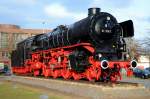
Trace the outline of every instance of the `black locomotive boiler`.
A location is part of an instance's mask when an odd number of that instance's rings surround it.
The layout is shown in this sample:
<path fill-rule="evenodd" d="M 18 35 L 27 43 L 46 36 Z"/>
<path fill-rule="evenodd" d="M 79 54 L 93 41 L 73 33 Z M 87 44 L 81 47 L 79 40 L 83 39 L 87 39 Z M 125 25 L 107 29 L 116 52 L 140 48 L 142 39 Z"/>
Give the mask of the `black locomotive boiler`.
<path fill-rule="evenodd" d="M 30 37 L 21 42 L 17 44 L 17 48 L 12 53 L 12 68 L 14 73 L 19 74 L 32 74 L 35 76 L 42 75 L 46 77 L 54 77 L 52 78 L 63 77 L 64 79 L 68 79 L 72 78 L 76 80 L 82 79 L 82 78 L 90 80 L 116 81 L 119 77 L 121 80 L 121 75 L 120 70 L 124 67 L 127 71 L 127 75 L 132 74 L 131 69 L 136 67 L 137 63 L 133 59 L 132 61 L 127 58 L 126 42 L 125 42 L 124 38 L 133 37 L 134 35 L 134 31 L 133 24 L 132 20 L 125 21 L 120 23 L 118 23 L 115 17 L 108 13 L 100 11 L 100 8 L 88 8 L 88 17 L 85 18 L 71 25 L 65 26 L 61 25 L 56 28 L 51 32 Z"/>

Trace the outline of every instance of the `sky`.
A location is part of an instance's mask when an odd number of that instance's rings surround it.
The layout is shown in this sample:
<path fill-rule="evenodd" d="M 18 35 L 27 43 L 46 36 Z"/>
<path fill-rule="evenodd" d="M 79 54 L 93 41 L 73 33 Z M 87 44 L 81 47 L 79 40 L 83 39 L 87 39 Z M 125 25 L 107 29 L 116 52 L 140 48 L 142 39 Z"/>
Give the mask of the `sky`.
<path fill-rule="evenodd" d="M 55 28 L 59 25 L 68 25 L 86 17 L 87 17 L 88 12 L 88 8 L 93 7 L 100 7 L 102 12 L 107 12 L 111 14 L 117 18 L 118 22 L 120 22 L 125 21 L 130 19 L 134 21 L 135 38 L 139 39 L 144 38 L 148 36 L 150 36 L 150 0 L 0 0 L 0 24 L 14 24 L 19 25 L 23 28 L 32 28 L 36 29 L 40 28 L 41 29 L 45 28 L 46 29 L 51 29 Z"/>

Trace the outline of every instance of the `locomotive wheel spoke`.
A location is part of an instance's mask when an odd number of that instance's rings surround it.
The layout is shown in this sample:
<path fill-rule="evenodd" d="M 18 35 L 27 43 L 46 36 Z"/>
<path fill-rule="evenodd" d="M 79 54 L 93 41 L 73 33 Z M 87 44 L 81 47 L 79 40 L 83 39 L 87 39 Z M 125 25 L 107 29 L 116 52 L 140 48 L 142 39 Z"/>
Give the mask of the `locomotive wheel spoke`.
<path fill-rule="evenodd" d="M 63 69 L 61 74 L 63 75 L 61 76 L 65 79 L 67 79 L 71 78 L 71 72 L 69 70 Z"/>
<path fill-rule="evenodd" d="M 55 69 L 53 72 L 53 78 L 57 78 L 58 74 L 57 76 L 57 71 Z"/>
<path fill-rule="evenodd" d="M 92 81 L 92 79 L 90 70 L 89 68 L 86 72 L 86 78 L 90 81 Z"/>
<path fill-rule="evenodd" d="M 73 73 L 73 76 L 74 80 L 79 80 L 80 79 L 79 74 L 75 73 Z"/>

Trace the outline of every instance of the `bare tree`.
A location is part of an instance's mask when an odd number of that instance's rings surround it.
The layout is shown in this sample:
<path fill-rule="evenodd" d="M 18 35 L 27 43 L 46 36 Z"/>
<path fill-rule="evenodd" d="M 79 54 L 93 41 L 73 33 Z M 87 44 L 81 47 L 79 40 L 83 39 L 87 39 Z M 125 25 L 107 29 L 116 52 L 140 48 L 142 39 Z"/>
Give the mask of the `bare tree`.
<path fill-rule="evenodd" d="M 141 40 L 139 44 L 140 44 L 141 47 L 142 45 L 143 51 L 144 53 L 148 55 L 150 55 L 150 36 L 147 37 L 142 40 Z"/>
<path fill-rule="evenodd" d="M 125 39 L 127 46 L 128 53 L 131 59 L 136 59 L 134 58 L 138 59 L 141 49 L 141 47 L 138 41 L 139 40 L 137 40 L 134 38 L 129 38 Z"/>

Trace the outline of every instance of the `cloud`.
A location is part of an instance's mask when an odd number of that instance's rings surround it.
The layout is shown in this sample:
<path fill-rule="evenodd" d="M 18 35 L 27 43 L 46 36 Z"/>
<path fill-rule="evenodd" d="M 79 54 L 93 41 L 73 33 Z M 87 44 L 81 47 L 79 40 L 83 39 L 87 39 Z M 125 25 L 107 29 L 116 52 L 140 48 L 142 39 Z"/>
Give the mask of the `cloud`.
<path fill-rule="evenodd" d="M 39 4 L 39 2 L 36 1 L 38 0 L 1 0 L 0 3 L 0 24 L 16 24 L 22 26 L 20 27 L 24 27 L 26 25 L 27 27 L 27 23 L 30 27 L 31 25 L 29 24 L 32 24 L 32 21 L 28 20 L 28 17 L 32 18 L 36 17 L 36 18 L 40 17 L 38 16 L 43 14 L 40 13 L 39 6 L 38 2 Z M 38 5 L 38 7 L 35 8 L 35 4 L 36 6 Z M 36 10 L 38 10 L 38 14 L 37 12 Z M 32 28 L 31 26 L 30 28 Z"/>
<path fill-rule="evenodd" d="M 149 19 L 150 21 L 149 15 L 150 17 L 150 10 L 149 12 L 150 7 L 150 5 L 149 7 L 150 1 L 148 0 L 137 0 L 139 1 L 135 0 L 93 0 L 90 5 L 91 6 L 101 7 L 102 11 L 105 12 L 111 13 L 115 17 L 116 17 L 119 22 L 120 22 L 131 19 L 132 20 L 133 20 L 135 31 L 135 38 L 140 39 L 145 37 L 148 33 L 147 34 L 147 29 L 149 29 L 150 23 Z"/>
<path fill-rule="evenodd" d="M 150 35 L 150 10 L 149 12 L 150 7 L 150 5 L 149 7 L 150 1 L 148 0 L 98 0 L 72 0 L 74 1 L 66 0 L 38 0 L 0 0 L 0 23 L 9 23 L 18 24 L 22 26 L 23 27 L 38 28 L 42 27 L 42 23 L 43 21 L 47 22 L 47 27 L 55 28 L 57 25 L 62 24 L 71 24 L 83 18 L 87 17 L 87 8 L 92 7 L 100 7 L 102 11 L 103 12 L 107 12 L 111 14 L 120 22 L 130 19 L 132 19 L 134 23 L 135 31 L 135 37 L 138 38 L 144 37 L 146 35 Z"/>
<path fill-rule="evenodd" d="M 139 0 L 137 3 L 137 0 L 132 0 L 132 6 L 129 7 L 125 9 L 120 9 L 120 12 L 122 11 L 122 13 L 121 12 L 120 15 L 119 19 L 132 19 L 134 23 L 135 31 L 135 38 L 141 39 L 142 38 L 147 37 L 145 36 L 149 34 L 147 32 L 148 27 L 149 29 L 150 23 L 148 20 L 150 15 L 149 8 L 149 2 L 150 4 L 149 0 Z M 121 16 L 122 15 L 122 18 Z"/>
<path fill-rule="evenodd" d="M 113 7 L 118 8 L 124 8 L 130 6 L 131 3 L 129 3 L 133 0 L 93 0 L 91 4 L 90 3 L 90 7 L 106 7 L 111 8 Z"/>
<path fill-rule="evenodd" d="M 44 18 L 34 17 L 26 17 L 26 19 L 28 22 L 37 23 L 44 23 L 42 22 L 46 23 L 44 22 L 48 23 L 52 23 L 54 21 L 49 19 Z"/>
<path fill-rule="evenodd" d="M 86 13 L 80 12 L 76 13 L 72 11 L 70 11 L 64 6 L 58 3 L 53 3 L 55 4 L 48 5 L 44 7 L 44 10 L 47 16 L 48 14 L 49 17 L 58 18 L 71 18 L 75 20 L 81 19 L 86 17 Z"/>
<path fill-rule="evenodd" d="M 12 0 L 10 1 L 9 2 L 9 3 L 17 5 L 32 5 L 36 4 L 37 0 Z M 7 0 L 7 2 L 8 2 L 8 1 Z"/>
<path fill-rule="evenodd" d="M 29 16 L 36 14 L 36 12 L 33 13 L 33 9 L 35 12 L 35 8 L 33 8 L 33 4 L 37 3 L 36 2 L 36 0 L 10 0 L 9 2 L 6 0 L 2 1 L 2 0 L 0 2 L 0 16 L 5 16 L 6 18 L 5 20 L 9 20 L 7 18 L 12 19 L 13 22 L 13 18 L 20 19 L 21 17 L 23 21 L 25 18 L 25 17 Z"/>
<path fill-rule="evenodd" d="M 67 9 L 63 6 L 59 4 L 53 4 L 49 5 L 45 7 L 45 11 L 49 16 L 61 18 L 63 17 L 67 17 L 71 15 L 71 13 L 67 11 Z"/>

